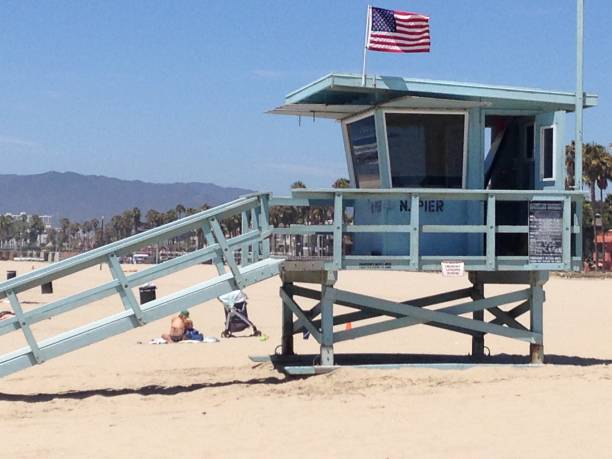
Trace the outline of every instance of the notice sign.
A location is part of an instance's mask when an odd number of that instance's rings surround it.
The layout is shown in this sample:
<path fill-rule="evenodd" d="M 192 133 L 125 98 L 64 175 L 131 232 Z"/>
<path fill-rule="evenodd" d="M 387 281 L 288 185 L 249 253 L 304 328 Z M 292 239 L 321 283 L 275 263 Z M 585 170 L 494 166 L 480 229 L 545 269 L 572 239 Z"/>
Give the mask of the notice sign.
<path fill-rule="evenodd" d="M 529 204 L 529 218 L 528 237 L 529 263 L 562 263 L 563 248 L 562 244 L 563 222 L 563 203 L 558 201 L 553 202 L 539 201 L 531 201 Z"/>
<path fill-rule="evenodd" d="M 442 261 L 441 264 L 442 272 L 443 276 L 448 277 L 459 277 L 463 276 L 465 271 L 464 268 L 464 262 L 460 261 Z"/>

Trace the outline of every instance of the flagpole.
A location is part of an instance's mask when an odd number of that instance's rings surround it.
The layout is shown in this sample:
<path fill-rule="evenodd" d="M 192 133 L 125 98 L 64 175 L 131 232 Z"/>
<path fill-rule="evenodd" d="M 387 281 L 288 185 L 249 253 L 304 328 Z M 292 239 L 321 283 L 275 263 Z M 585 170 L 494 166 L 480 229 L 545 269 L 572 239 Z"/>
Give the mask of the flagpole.
<path fill-rule="evenodd" d="M 368 9 L 366 21 L 366 26 L 364 44 L 363 57 L 362 80 L 362 86 L 366 86 L 366 77 L 367 55 L 367 46 L 370 29 L 371 11 L 371 5 L 368 5 Z"/>
<path fill-rule="evenodd" d="M 582 191 L 582 175 L 583 171 L 582 163 L 583 129 L 584 82 L 584 0 L 577 0 L 577 36 L 576 79 L 575 119 L 575 150 L 574 169 L 575 173 L 574 180 L 575 189 Z"/>

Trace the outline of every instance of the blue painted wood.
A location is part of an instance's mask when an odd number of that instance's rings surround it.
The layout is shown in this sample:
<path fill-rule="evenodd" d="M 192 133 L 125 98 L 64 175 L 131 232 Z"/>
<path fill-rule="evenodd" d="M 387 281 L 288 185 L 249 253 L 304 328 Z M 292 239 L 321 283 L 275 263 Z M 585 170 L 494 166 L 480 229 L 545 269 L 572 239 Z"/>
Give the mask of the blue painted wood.
<path fill-rule="evenodd" d="M 336 192 L 334 199 L 334 218 L 333 222 L 334 226 L 333 255 L 333 261 L 334 271 L 342 269 L 343 249 L 342 245 L 343 239 L 343 226 L 344 206 L 342 193 Z"/>
<path fill-rule="evenodd" d="M 215 264 L 218 274 L 222 274 L 225 273 L 225 266 L 223 260 L 223 251 L 221 247 L 215 240 L 210 223 L 207 221 L 202 222 L 202 223 L 202 229 L 208 248 L 215 250 L 215 256 L 213 259 L 213 263 Z"/>
<path fill-rule="evenodd" d="M 218 207 L 198 213 L 127 238 L 53 264 L 48 266 L 22 275 L 7 281 L 0 283 L 0 299 L 6 297 L 7 290 L 13 290 L 16 294 L 23 291 L 57 279 L 101 263 L 106 263 L 108 254 L 115 253 L 118 257 L 132 252 L 145 245 L 149 245 L 181 235 L 187 232 L 199 229 L 206 220 L 212 217 L 220 219 L 239 213 L 244 209 L 249 209 L 259 204 L 260 199 L 267 199 L 268 194 L 261 194 L 236 200 Z"/>
<path fill-rule="evenodd" d="M 409 258 L 409 265 L 411 269 L 416 270 L 420 269 L 420 252 L 419 254 L 421 226 L 419 221 L 420 217 L 420 212 L 414 211 L 410 215 Z M 419 209 L 420 196 L 417 193 L 410 196 L 411 204 L 411 209 Z"/>
<path fill-rule="evenodd" d="M 143 323 L 143 314 L 138 302 L 133 294 L 126 276 L 121 267 L 115 254 L 110 254 L 108 257 L 108 262 L 111 273 L 114 279 L 119 281 L 117 288 L 121 300 L 125 310 L 129 310 L 133 311 L 135 319 L 141 324 Z"/>
<path fill-rule="evenodd" d="M 46 359 L 50 359 L 132 329 L 140 325 L 134 318 L 134 311 L 126 310 L 103 319 L 41 341 L 37 344 Z M 143 323 L 148 323 L 178 312 L 183 309 L 191 307 L 232 291 L 235 287 L 231 273 L 227 273 L 213 279 L 150 302 L 142 306 L 143 318 Z M 246 285 L 250 285 L 278 274 L 282 260 L 267 259 L 239 269 Z M 31 366 L 37 363 L 32 357 L 29 346 L 10 353 L 0 356 L 0 376 L 4 376 Z"/>
<path fill-rule="evenodd" d="M 216 218 L 212 217 L 210 220 L 211 229 L 216 240 L 223 252 L 223 257 L 233 275 L 233 279 L 236 285 L 237 289 L 241 289 L 245 287 L 244 281 L 241 276 L 239 268 L 235 260 L 234 254 L 227 242 L 220 224 Z"/>
<path fill-rule="evenodd" d="M 282 287 L 280 290 L 280 295 L 282 299 L 284 305 L 286 305 L 301 322 L 304 327 L 308 330 L 315 340 L 319 343 L 321 343 L 322 339 L 321 333 L 313 324 L 311 320 L 284 289 Z"/>
<path fill-rule="evenodd" d="M 373 105 L 377 98 L 379 103 L 398 97 L 398 92 L 413 95 L 430 95 L 434 94 L 438 97 L 444 96 L 466 100 L 488 101 L 496 104 L 496 108 L 530 108 L 534 106 L 544 107 L 548 110 L 561 109 L 569 111 L 574 111 L 576 99 L 574 93 L 557 91 L 549 91 L 538 89 L 503 86 L 499 86 L 449 81 L 439 81 L 397 77 L 390 77 L 380 76 L 369 79 L 364 88 L 361 83 L 361 75 L 349 74 L 329 74 L 287 95 L 285 99 L 285 104 L 307 103 L 314 103 L 319 99 L 323 102 L 327 97 L 327 104 L 333 97 L 334 93 L 340 92 L 348 97 L 353 90 L 354 95 L 351 99 L 356 99 L 361 96 L 360 100 L 367 101 Z M 596 95 L 587 94 L 584 101 L 584 106 L 589 107 L 597 105 L 598 99 Z"/>
<path fill-rule="evenodd" d="M 408 305 L 401 305 L 382 299 L 335 289 L 336 298 L 372 309 L 402 314 L 410 317 L 405 318 L 406 323 L 410 319 L 443 324 L 470 330 L 493 334 L 526 341 L 533 343 L 541 339 L 541 333 L 537 331 L 530 332 L 472 320 L 454 315 L 448 312 L 431 311 Z M 500 305 L 496 301 L 501 301 L 498 296 L 495 301 L 490 298 L 469 303 L 473 307 L 479 308 Z M 514 292 L 512 298 L 521 298 L 529 295 L 529 290 Z"/>
<path fill-rule="evenodd" d="M 29 346 L 29 352 L 35 363 L 42 364 L 47 357 L 39 347 L 35 338 L 30 328 L 30 326 L 24 314 L 19 301 L 14 292 L 10 291 L 8 294 L 8 298 L 19 325 Z"/>

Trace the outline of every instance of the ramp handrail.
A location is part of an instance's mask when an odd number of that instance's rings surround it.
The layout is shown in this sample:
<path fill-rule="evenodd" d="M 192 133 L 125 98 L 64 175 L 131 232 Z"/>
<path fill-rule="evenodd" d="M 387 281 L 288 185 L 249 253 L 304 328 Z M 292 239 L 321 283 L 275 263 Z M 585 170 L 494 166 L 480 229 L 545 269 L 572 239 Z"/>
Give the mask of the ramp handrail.
<path fill-rule="evenodd" d="M 487 271 L 502 270 L 565 270 L 578 269 L 581 263 L 581 227 L 582 205 L 585 195 L 580 191 L 540 190 L 481 190 L 459 189 L 293 189 L 291 197 L 272 197 L 269 206 L 322 207 L 333 207 L 333 222 L 313 225 L 303 224 L 271 229 L 273 234 L 290 235 L 331 234 L 333 238 L 333 251 L 331 259 L 324 262 L 325 270 L 354 269 L 386 269 L 439 271 L 441 262 L 446 259 L 464 261 L 466 269 Z M 553 201 L 562 203 L 562 263 L 531 263 L 528 256 L 496 256 L 495 242 L 497 234 L 527 234 L 529 230 L 527 221 L 520 225 L 501 225 L 496 222 L 496 202 L 526 202 L 531 201 Z M 344 220 L 344 209 L 366 199 L 370 204 L 402 200 L 406 209 L 418 208 L 422 200 L 447 200 L 471 202 L 478 205 L 471 210 L 481 213 L 482 220 L 481 224 L 423 224 L 420 220 L 419 212 L 411 212 L 405 224 L 347 224 Z M 483 235 L 483 254 L 479 256 L 423 256 L 419 249 L 420 238 L 423 233 L 478 233 Z M 407 253 L 403 255 L 352 255 L 343 253 L 343 237 L 356 233 L 407 234 Z M 573 257 L 571 235 L 575 235 L 575 253 Z"/>
<path fill-rule="evenodd" d="M 230 202 L 186 217 L 143 232 L 52 264 L 46 267 L 30 272 L 0 283 L 0 299 L 7 297 L 7 291 L 17 293 L 60 278 L 98 264 L 107 262 L 106 256 L 114 253 L 118 257 L 131 252 L 141 247 L 172 238 L 190 231 L 200 229 L 203 223 L 212 218 L 220 220 L 229 216 L 237 215 L 246 210 L 258 208 L 265 217 L 265 229 L 262 224 L 263 238 L 269 236 L 269 230 L 267 226 L 267 202 L 270 194 L 262 193 L 243 196 Z M 261 208 L 266 210 L 262 213 Z"/>

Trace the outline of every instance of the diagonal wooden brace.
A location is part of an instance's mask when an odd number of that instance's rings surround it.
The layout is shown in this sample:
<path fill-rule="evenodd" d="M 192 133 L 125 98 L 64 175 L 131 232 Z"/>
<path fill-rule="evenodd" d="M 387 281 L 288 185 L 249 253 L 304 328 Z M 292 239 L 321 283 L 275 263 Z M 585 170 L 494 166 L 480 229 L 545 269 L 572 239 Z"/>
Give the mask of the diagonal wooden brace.
<path fill-rule="evenodd" d="M 45 359 L 30 328 L 28 321 L 25 317 L 19 301 L 16 295 L 12 290 L 6 293 L 13 310 L 27 342 L 30 348 L 32 355 L 37 364 L 43 363 Z"/>

